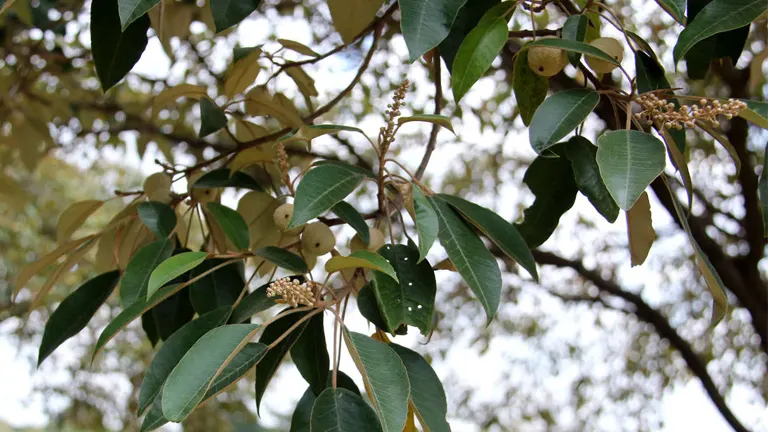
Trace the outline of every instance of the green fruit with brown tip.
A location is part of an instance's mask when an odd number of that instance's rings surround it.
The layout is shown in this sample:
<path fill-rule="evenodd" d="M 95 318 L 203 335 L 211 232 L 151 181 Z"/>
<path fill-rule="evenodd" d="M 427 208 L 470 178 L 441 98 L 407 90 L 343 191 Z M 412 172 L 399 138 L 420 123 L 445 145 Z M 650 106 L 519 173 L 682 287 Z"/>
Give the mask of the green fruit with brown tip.
<path fill-rule="evenodd" d="M 331 252 L 335 246 L 335 236 L 329 227 L 321 222 L 315 222 L 307 225 L 301 235 L 301 246 L 304 251 L 310 255 L 319 256 Z"/>
<path fill-rule="evenodd" d="M 273 214 L 273 220 L 275 224 L 281 231 L 285 231 L 288 226 L 293 214 L 293 204 L 286 203 L 281 205 L 277 208 Z"/>
<path fill-rule="evenodd" d="M 379 229 L 375 228 L 371 228 L 369 231 L 369 242 L 367 246 L 358 233 L 351 239 L 350 244 L 350 250 L 353 252 L 360 250 L 366 250 L 371 252 L 375 252 L 382 247 L 385 243 L 385 238 L 383 233 Z"/>
<path fill-rule="evenodd" d="M 527 57 L 529 67 L 538 75 L 548 77 L 553 76 L 562 71 L 568 62 L 567 55 L 565 51 L 559 48 L 542 46 L 536 46 L 529 49 Z"/>
<path fill-rule="evenodd" d="M 620 64 L 623 59 L 624 53 L 624 49 L 620 41 L 614 38 L 606 37 L 593 40 L 590 45 L 601 50 L 614 59 Z M 586 55 L 585 58 L 587 64 L 594 72 L 601 73 L 609 73 L 619 66 L 592 56 Z"/>

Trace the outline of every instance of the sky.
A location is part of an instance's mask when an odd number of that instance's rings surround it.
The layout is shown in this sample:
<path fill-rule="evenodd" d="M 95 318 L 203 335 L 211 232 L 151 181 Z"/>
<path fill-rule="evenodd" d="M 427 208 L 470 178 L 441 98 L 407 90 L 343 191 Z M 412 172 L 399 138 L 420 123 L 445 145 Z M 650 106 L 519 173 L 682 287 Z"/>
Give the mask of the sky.
<path fill-rule="evenodd" d="M 42 408 L 42 395 L 33 392 L 34 385 L 41 380 L 67 380 L 68 376 L 62 376 L 49 368 L 37 374 L 29 360 L 36 355 L 36 347 L 25 346 L 20 349 L 10 339 L 0 338 L 0 380 L 4 388 L 0 395 L 0 419 L 16 426 L 43 425 L 46 421 Z M 660 432 L 674 432 L 686 430 L 696 430 L 716 432 L 731 430 L 707 397 L 697 379 L 666 389 L 661 401 L 661 413 L 665 426 Z M 511 341 L 493 347 L 483 356 L 471 349 L 467 341 L 457 341 L 455 348 L 444 361 L 437 362 L 434 366 L 440 378 L 455 376 L 458 370 L 463 381 L 474 384 L 477 392 L 491 398 L 498 398 L 498 374 L 511 351 L 525 355 L 525 347 L 517 346 Z M 458 130 L 459 138 L 455 139 L 441 135 L 441 151 L 434 153 L 429 173 L 439 179 L 441 167 L 450 167 L 455 164 L 454 151 L 462 145 L 458 140 L 472 140 L 476 146 L 495 145 L 498 137 L 484 138 L 478 124 L 465 121 Z M 749 389 L 734 388 L 729 399 L 732 409 L 748 424 L 768 424 L 768 409 L 751 402 L 754 396 Z M 148 48 L 134 70 L 145 75 L 163 77 L 171 71 L 169 60 L 162 51 L 156 38 L 152 38 Z M 313 74 L 321 95 L 332 93 L 335 88 L 345 85 L 355 72 L 340 65 L 326 69 L 320 68 Z M 148 174 L 158 170 L 152 160 L 160 154 L 148 154 L 141 160 L 128 136 L 128 151 L 107 151 L 106 157 L 116 162 L 121 161 Z M 249 31 L 238 30 L 238 37 L 243 47 L 259 44 L 274 27 L 273 23 L 260 19 L 252 19 L 250 23 L 242 26 Z M 301 393 L 284 391 L 266 400 L 267 414 L 264 421 L 274 421 L 269 412 L 290 413 Z M 282 368 L 277 384 L 270 387 L 273 392 L 279 387 L 286 389 L 304 388 L 306 385 L 295 368 Z M 308 43 L 310 39 L 308 29 L 302 25 L 277 26 L 278 36 Z M 467 104 L 477 104 L 487 92 L 492 91 L 493 81 L 487 80 L 478 84 L 467 97 Z M 651 277 L 641 269 L 621 271 L 621 277 L 628 281 Z M 480 431 L 476 426 L 450 418 L 454 431 Z M 121 377 L 108 378 L 106 385 L 116 386 L 117 391 L 128 392 L 127 385 Z M 63 358 L 76 358 L 70 350 L 80 341 L 74 340 L 63 345 L 59 350 Z M 350 327 L 365 330 L 366 324 L 359 315 L 351 314 Z M 406 339 L 396 341 L 418 350 L 420 339 L 410 334 Z M 215 53 L 215 62 L 220 68 L 228 59 L 228 49 Z M 516 190 L 503 190 L 499 201 L 518 200 Z M 518 135 L 506 137 L 510 144 L 519 141 L 527 142 L 527 132 L 523 131 Z M 412 160 L 410 156 L 420 159 L 422 148 L 404 152 L 403 160 Z M 350 371 L 355 369 L 349 357 L 342 359 L 342 369 Z M 357 125 L 368 131 L 377 131 L 378 123 Z M 505 218 L 512 219 L 517 216 L 511 208 L 500 212 Z M 621 222 L 605 226 L 610 230 L 624 230 Z M 235 204 L 235 196 L 225 196 L 224 203 L 230 205 Z M 400 43 L 401 52 L 406 53 L 404 44 Z M 417 74 L 411 80 L 425 79 Z M 0 328 L 0 334 L 5 334 L 7 329 Z M 536 431 L 535 425 L 531 427 L 525 430 Z M 414 97 L 428 97 L 425 93 Z M 348 237 L 351 231 L 342 233 Z M 334 73 L 322 72 L 331 69 Z M 434 256 L 441 254 L 433 251 Z"/>

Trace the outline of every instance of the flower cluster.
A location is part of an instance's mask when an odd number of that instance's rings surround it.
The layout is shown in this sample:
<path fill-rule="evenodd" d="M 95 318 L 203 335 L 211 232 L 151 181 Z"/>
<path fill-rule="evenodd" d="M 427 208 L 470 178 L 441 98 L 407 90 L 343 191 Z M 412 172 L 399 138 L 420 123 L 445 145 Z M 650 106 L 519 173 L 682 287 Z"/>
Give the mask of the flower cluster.
<path fill-rule="evenodd" d="M 638 95 L 635 100 L 643 108 L 642 112 L 634 114 L 635 119 L 644 119 L 648 125 L 657 123 L 669 129 L 674 128 L 680 130 L 684 127 L 691 128 L 695 126 L 696 121 L 706 122 L 715 128 L 719 126 L 718 116 L 723 116 L 728 119 L 738 115 L 747 105 L 742 101 L 731 99 L 725 102 L 714 100 L 701 99 L 698 103 L 691 106 L 683 105 L 678 108 L 672 103 L 665 99 L 661 99 L 653 93 Z"/>
<path fill-rule="evenodd" d="M 271 283 L 267 289 L 267 297 L 283 297 L 281 302 L 286 303 L 294 307 L 299 305 L 314 306 L 314 293 L 310 283 L 301 283 L 296 279 L 292 279 L 286 277 L 277 280 Z"/>
<path fill-rule="evenodd" d="M 400 109 L 406 96 L 410 83 L 406 78 L 400 85 L 395 92 L 392 104 L 388 104 L 388 108 L 385 113 L 385 117 L 387 118 L 387 126 L 380 129 L 379 139 L 381 149 L 388 149 L 392 142 L 394 142 L 394 131 L 397 119 L 400 115 Z M 385 154 L 386 150 L 381 152 Z"/>

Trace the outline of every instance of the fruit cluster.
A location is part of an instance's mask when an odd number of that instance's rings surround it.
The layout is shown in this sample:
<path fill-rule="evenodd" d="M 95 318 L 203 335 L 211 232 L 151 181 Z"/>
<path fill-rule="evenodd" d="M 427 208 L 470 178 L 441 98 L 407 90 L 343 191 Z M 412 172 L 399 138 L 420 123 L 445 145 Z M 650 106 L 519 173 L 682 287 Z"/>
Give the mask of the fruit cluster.
<path fill-rule="evenodd" d="M 568 58 L 565 51 L 557 47 L 541 46 L 533 46 L 528 53 L 528 65 L 535 73 L 541 76 L 550 77 L 555 75 L 561 71 L 568 63 Z M 594 39 L 589 45 L 599 49 L 613 58 L 619 63 L 623 60 L 624 51 L 623 47 L 619 41 L 613 38 L 606 37 Z M 610 73 L 618 66 L 612 63 L 593 56 L 585 55 L 587 65 L 596 73 Z"/>

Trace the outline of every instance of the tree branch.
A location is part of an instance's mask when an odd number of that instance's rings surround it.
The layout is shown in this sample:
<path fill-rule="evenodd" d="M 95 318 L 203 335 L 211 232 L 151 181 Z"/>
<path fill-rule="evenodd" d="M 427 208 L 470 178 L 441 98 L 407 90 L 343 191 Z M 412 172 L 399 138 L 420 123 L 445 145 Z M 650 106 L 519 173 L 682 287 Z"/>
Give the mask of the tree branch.
<path fill-rule="evenodd" d="M 434 114 L 439 115 L 442 108 L 443 99 L 442 88 L 442 84 L 441 61 L 438 49 L 436 48 L 432 51 L 433 71 L 433 77 L 435 89 L 435 97 Z M 417 180 L 421 180 L 424 174 L 432 154 L 436 146 L 436 142 L 440 127 L 438 124 L 433 124 L 431 129 L 430 136 L 424 155 L 421 162 L 414 175 Z"/>

